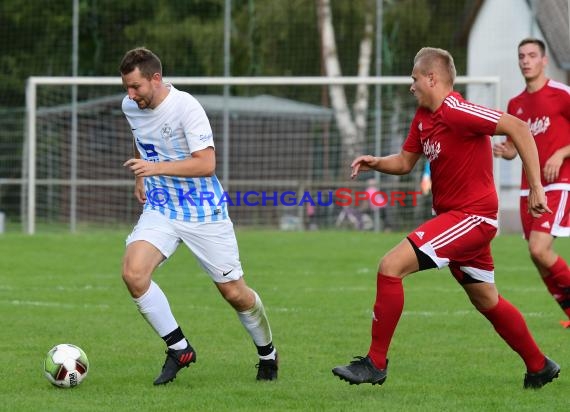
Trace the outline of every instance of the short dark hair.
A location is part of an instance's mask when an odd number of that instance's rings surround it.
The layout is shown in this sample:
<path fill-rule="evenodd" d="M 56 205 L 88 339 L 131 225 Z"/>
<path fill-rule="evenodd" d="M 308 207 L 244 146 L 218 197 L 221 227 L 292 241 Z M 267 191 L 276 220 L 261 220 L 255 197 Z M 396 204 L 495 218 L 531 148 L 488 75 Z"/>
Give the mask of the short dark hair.
<path fill-rule="evenodd" d="M 120 74 L 125 75 L 130 73 L 137 68 L 139 69 L 141 73 L 145 78 L 149 79 L 156 73 L 162 74 L 162 65 L 158 56 L 148 49 L 143 47 L 138 47 L 125 53 L 120 65 Z"/>
<path fill-rule="evenodd" d="M 544 42 L 542 40 L 535 38 L 527 37 L 529 38 L 525 38 L 519 42 L 517 49 L 527 44 L 533 44 L 538 46 L 541 52 L 542 56 L 546 55 L 546 46 Z"/>

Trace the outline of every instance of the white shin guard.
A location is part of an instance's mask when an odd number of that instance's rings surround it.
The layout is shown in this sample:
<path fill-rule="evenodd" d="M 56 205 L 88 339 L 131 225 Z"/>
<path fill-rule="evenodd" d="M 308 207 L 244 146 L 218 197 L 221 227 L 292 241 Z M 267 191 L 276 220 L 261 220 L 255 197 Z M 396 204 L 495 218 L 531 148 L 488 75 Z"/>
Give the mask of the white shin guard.
<path fill-rule="evenodd" d="M 257 293 L 253 291 L 255 298 L 255 304 L 251 309 L 241 312 L 236 312 L 241 322 L 250 335 L 257 346 L 265 346 L 272 342 L 272 335 L 268 320 L 261 300 Z"/>

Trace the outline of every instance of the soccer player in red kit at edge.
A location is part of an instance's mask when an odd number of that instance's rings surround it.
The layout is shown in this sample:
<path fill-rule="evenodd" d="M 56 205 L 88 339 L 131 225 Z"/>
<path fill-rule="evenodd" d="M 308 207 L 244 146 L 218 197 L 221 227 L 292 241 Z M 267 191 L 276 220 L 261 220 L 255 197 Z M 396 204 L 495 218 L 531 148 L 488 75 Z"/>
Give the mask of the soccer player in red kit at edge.
<path fill-rule="evenodd" d="M 570 87 L 547 78 L 545 72 L 547 61 L 545 45 L 540 39 L 528 38 L 522 40 L 518 46 L 519 67 L 527 85 L 524 91 L 509 101 L 507 112 L 528 123 L 536 142 L 542 174 L 542 183 L 547 194 L 549 207 L 553 210 L 553 214 L 545 214 L 538 218 L 532 216 L 527 209 L 529 187 L 526 175 L 522 173 L 521 186 L 520 213 L 524 236 L 527 241 L 530 256 L 548 290 L 565 313 L 570 318 L 570 270 L 566 261 L 552 249 L 555 237 L 570 237 Z M 505 142 L 495 144 L 493 149 L 496 156 L 511 160 L 517 156 L 517 151 L 509 136 Z M 560 322 L 565 328 L 570 328 L 570 320 L 564 320 Z"/>
<path fill-rule="evenodd" d="M 369 170 L 398 175 L 410 173 L 423 152 L 431 164 L 433 206 L 436 216 L 418 227 L 381 259 L 378 270 L 376 296 L 373 311 L 372 340 L 367 356 L 357 357 L 348 365 L 335 367 L 332 372 L 341 379 L 353 384 L 367 383 L 382 384 L 386 380 L 388 363 L 387 352 L 404 306 L 403 278 L 411 273 L 437 267 L 449 266 L 451 273 L 464 289 L 475 308 L 489 320 L 497 332 L 522 359 L 526 367 L 523 388 L 539 388 L 550 382 L 559 375 L 560 366 L 544 355 L 535 342 L 520 311 L 499 294 L 494 282 L 494 268 L 490 244 L 497 231 L 498 201 L 492 174 L 492 150 L 490 134 L 510 135 L 521 156 L 529 184 L 528 208 L 536 216 L 550 212 L 541 183 L 537 150 L 527 125 L 513 116 L 467 102 L 453 88 L 456 72 L 452 56 L 445 50 L 427 47 L 421 49 L 415 57 L 410 91 L 414 94 L 419 106 L 410 127 L 410 131 L 400 153 L 382 157 L 366 155 L 357 157 L 351 164 L 353 179 L 361 171 Z"/>

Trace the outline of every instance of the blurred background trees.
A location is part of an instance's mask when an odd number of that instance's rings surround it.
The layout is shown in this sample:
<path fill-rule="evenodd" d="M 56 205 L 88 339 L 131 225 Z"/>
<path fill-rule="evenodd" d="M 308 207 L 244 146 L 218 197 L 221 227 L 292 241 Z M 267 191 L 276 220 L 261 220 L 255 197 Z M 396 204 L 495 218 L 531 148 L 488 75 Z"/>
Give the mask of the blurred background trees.
<path fill-rule="evenodd" d="M 118 65 L 125 52 L 133 47 L 146 46 L 161 56 L 165 76 L 224 76 L 224 32 L 230 32 L 230 76 L 320 76 L 326 74 L 321 37 L 319 12 L 324 0 L 4 0 L 0 4 L 0 211 L 5 211 L 11 220 L 17 219 L 25 209 L 26 133 L 25 88 L 29 76 L 72 76 L 75 62 L 78 76 L 111 76 L 119 78 Z M 274 150 L 276 142 L 286 142 L 287 153 L 280 153 L 268 160 L 267 171 L 290 159 L 311 158 L 305 174 L 315 180 L 346 179 L 346 163 L 355 153 L 375 151 L 377 141 L 382 141 L 382 153 L 398 150 L 416 105 L 406 86 L 396 87 L 384 86 L 379 104 L 371 90 L 364 97 L 357 86 L 342 86 L 349 128 L 345 130 L 337 123 L 320 121 L 302 133 L 293 128 L 304 123 L 292 120 L 284 121 L 259 112 L 268 109 L 280 111 L 284 103 L 274 103 L 275 107 L 257 107 L 251 121 L 241 135 L 233 121 L 232 139 L 243 139 L 233 148 L 243 148 L 247 139 L 251 138 L 248 154 L 255 153 L 267 144 Z M 466 73 L 465 48 L 458 40 L 466 13 L 477 0 L 326 0 L 330 6 L 339 70 L 342 76 L 356 76 L 365 64 L 371 76 L 377 73 L 377 6 L 382 5 L 381 75 L 409 76 L 417 49 L 427 45 L 448 49 L 454 54 L 459 75 Z M 294 105 L 312 104 L 312 111 L 329 113 L 333 105 L 329 86 L 295 87 L 274 86 L 236 86 L 229 89 L 232 97 L 268 95 Z M 47 124 L 38 129 L 51 138 L 39 138 L 55 155 L 39 159 L 49 163 L 49 176 L 69 177 L 65 172 L 66 159 L 62 147 L 70 146 L 71 134 L 66 128 L 56 129 L 52 124 L 58 120 L 54 112 L 48 110 Z M 38 91 L 38 108 L 47 110 L 59 105 L 62 113 L 71 102 L 72 90 L 70 86 L 51 86 Z M 78 100 L 87 104 L 103 97 L 121 98 L 121 86 L 80 87 Z M 118 137 L 105 126 L 100 125 L 80 142 L 100 145 L 108 139 L 108 150 L 122 148 L 122 144 L 112 145 Z M 210 113 L 217 140 L 217 154 L 223 153 L 223 128 L 215 113 Z M 222 95 L 221 86 L 192 86 L 189 91 L 197 95 Z M 249 170 L 248 159 L 233 152 L 231 160 L 243 162 L 233 166 L 234 171 Z M 359 62 L 361 42 L 368 35 L 368 62 Z M 415 176 L 410 176 L 405 180 L 383 184 L 407 184 L 413 188 Z M 117 102 L 108 109 L 124 122 Z M 231 4 L 230 25 L 225 28 L 226 4 Z M 73 28 L 77 31 L 77 59 L 74 58 Z M 384 125 L 380 134 L 373 121 L 380 117 Z M 74 6 L 77 6 L 78 25 L 74 25 Z M 257 124 L 256 134 L 251 131 L 252 123 Z M 121 205 L 127 201 L 120 197 L 116 204 Z M 58 187 L 64 199 L 66 188 Z M 49 184 L 45 190 L 56 191 Z"/>
<path fill-rule="evenodd" d="M 78 74 L 84 76 L 117 76 L 119 61 L 126 50 L 142 45 L 153 49 L 163 59 L 165 76 L 223 76 L 224 0 L 79 0 L 79 43 Z M 318 0 L 231 0 L 231 76 L 317 76 L 322 74 L 321 55 L 317 12 Z M 73 0 L 3 0 L 0 5 L 0 108 L 24 106 L 25 80 L 32 75 L 68 76 L 72 74 L 72 20 Z M 382 74 L 387 75 L 409 75 L 414 53 L 421 47 L 427 45 L 445 48 L 454 53 L 459 73 L 465 70 L 465 48 L 455 40 L 466 8 L 471 0 L 384 0 Z M 356 75 L 359 44 L 364 33 L 364 21 L 371 0 L 332 0 L 331 5 L 339 57 L 343 75 Z"/>

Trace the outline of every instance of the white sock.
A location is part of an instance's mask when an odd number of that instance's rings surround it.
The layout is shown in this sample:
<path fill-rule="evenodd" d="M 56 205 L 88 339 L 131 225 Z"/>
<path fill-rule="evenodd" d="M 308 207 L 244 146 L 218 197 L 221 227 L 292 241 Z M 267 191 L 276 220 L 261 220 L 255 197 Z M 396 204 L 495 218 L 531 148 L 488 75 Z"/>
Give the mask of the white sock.
<path fill-rule="evenodd" d="M 169 346 L 167 347 L 175 350 L 179 350 L 184 349 L 188 346 L 187 340 L 185 339 L 183 339 L 178 342 Z"/>
<path fill-rule="evenodd" d="M 157 284 L 153 281 L 151 281 L 150 287 L 141 297 L 133 299 L 139 311 L 150 325 L 161 338 L 179 327 L 171 311 L 168 300 L 163 292 Z M 177 344 L 183 341 L 185 346 L 186 342 L 184 339 L 182 341 L 175 343 Z"/>
<path fill-rule="evenodd" d="M 272 342 L 272 335 L 268 320 L 262 303 L 259 297 L 255 291 L 253 291 L 255 298 L 255 304 L 251 309 L 241 312 L 236 312 L 241 322 L 254 341 L 255 345 L 260 346 L 265 346 Z"/>
<path fill-rule="evenodd" d="M 275 360 L 276 358 L 276 352 L 277 354 L 275 347 L 272 352 L 268 355 L 265 356 L 259 355 L 259 358 L 262 360 Z"/>

